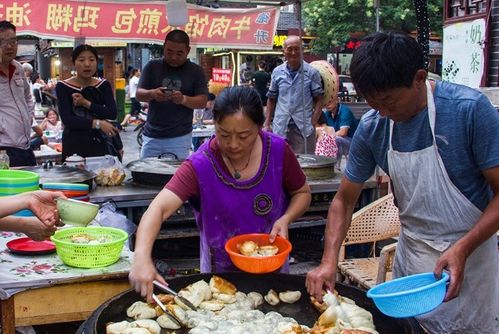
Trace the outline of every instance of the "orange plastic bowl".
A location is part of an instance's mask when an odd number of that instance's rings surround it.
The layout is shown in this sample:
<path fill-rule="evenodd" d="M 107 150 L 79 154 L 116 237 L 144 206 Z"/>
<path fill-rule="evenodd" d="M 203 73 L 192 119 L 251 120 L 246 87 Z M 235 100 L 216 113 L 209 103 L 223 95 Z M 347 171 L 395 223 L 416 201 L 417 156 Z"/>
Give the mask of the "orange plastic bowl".
<path fill-rule="evenodd" d="M 258 257 L 246 256 L 240 253 L 237 246 L 247 241 L 252 241 L 256 243 L 260 246 L 269 245 L 269 234 L 259 233 L 247 234 L 235 236 L 228 240 L 225 245 L 225 249 L 234 265 L 241 270 L 250 273 L 269 273 L 277 270 L 284 265 L 292 249 L 291 243 L 287 240 L 279 236 L 277 236 L 273 244 L 278 247 L 279 251 L 276 255 Z"/>

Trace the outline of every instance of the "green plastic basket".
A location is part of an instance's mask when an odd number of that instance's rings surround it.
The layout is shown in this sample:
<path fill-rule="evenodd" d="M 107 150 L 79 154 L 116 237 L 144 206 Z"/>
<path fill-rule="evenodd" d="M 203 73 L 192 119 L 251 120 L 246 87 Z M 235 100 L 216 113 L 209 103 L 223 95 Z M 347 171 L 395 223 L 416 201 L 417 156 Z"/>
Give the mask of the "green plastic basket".
<path fill-rule="evenodd" d="M 106 227 L 74 227 L 58 230 L 51 238 L 55 245 L 57 253 L 63 262 L 67 265 L 80 268 L 95 268 L 108 266 L 118 261 L 120 257 L 123 246 L 129 235 L 124 231 L 116 228 Z M 94 237 L 108 236 L 112 236 L 112 241 L 99 244 L 85 244 L 73 243 L 71 238 L 76 234 L 84 233 Z"/>

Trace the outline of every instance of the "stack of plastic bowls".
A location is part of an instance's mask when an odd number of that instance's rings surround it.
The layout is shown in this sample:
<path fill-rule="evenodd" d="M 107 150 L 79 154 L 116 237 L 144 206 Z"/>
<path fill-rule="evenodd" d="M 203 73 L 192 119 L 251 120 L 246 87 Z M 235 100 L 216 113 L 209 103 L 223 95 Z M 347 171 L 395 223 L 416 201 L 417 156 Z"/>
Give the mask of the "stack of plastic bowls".
<path fill-rule="evenodd" d="M 63 193 L 67 198 L 88 202 L 89 198 L 88 194 L 89 192 L 89 188 L 88 184 L 76 183 L 44 183 L 41 188 L 48 191 L 59 191 Z"/>
<path fill-rule="evenodd" d="M 5 196 L 16 195 L 25 192 L 34 191 L 39 190 L 39 175 L 33 172 L 20 170 L 0 170 L 0 196 Z M 21 210 L 14 214 L 17 216 L 34 216 L 30 210 Z"/>

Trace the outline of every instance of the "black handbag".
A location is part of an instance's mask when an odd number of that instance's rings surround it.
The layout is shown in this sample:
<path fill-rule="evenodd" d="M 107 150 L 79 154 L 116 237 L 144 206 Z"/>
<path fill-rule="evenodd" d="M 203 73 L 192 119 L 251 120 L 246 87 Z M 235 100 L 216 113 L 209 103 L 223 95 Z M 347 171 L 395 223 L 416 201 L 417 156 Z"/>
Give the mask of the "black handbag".
<path fill-rule="evenodd" d="M 105 105 L 104 97 L 102 92 L 98 88 L 91 86 L 87 86 L 80 91 L 83 97 L 93 103 L 100 105 Z M 82 106 L 74 106 L 74 115 L 88 119 L 93 119 L 95 115 L 88 109 Z"/>

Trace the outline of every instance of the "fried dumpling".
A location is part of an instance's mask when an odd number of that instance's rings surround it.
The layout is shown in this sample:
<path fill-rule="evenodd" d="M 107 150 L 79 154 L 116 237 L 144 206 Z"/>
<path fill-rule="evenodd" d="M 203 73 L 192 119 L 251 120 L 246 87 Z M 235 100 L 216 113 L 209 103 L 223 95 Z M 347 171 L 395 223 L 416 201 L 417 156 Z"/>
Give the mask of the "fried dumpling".
<path fill-rule="evenodd" d="M 134 303 L 128 308 L 126 312 L 128 317 L 135 319 L 135 320 L 140 319 L 151 319 L 157 317 L 156 310 L 148 304 L 141 301 L 138 301 Z"/>

